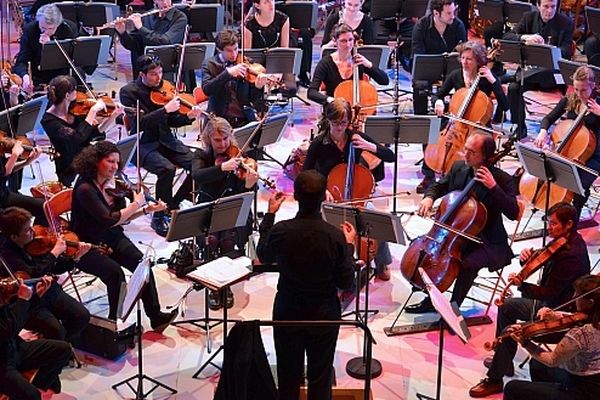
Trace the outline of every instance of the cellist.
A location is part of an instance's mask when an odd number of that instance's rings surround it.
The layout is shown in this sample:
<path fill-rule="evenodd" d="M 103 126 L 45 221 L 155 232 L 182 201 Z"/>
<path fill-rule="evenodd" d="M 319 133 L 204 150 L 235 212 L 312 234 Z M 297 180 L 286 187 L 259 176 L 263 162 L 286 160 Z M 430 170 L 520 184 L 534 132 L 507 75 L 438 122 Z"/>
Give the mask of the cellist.
<path fill-rule="evenodd" d="M 586 66 L 580 66 L 575 72 L 572 77 L 573 83 L 573 92 L 563 97 L 550 113 L 545 116 L 542 121 L 540 127 L 540 131 L 534 142 L 537 147 L 553 147 L 548 141 L 548 129 L 563 116 L 570 120 L 574 120 L 581 112 L 585 112 L 584 107 L 587 107 L 587 113 L 583 118 L 583 125 L 596 137 L 596 146 L 591 158 L 587 159 L 586 166 L 600 172 L 600 146 L 597 145 L 600 140 L 600 105 L 594 92 L 596 87 L 595 76 L 593 70 Z M 577 210 L 577 220 L 578 222 L 581 211 L 589 196 L 589 188 L 595 178 L 588 174 L 582 174 L 582 184 L 586 190 L 585 196 L 575 194 L 572 202 Z"/>
<path fill-rule="evenodd" d="M 492 136 L 480 131 L 476 131 L 469 136 L 464 147 L 464 160 L 456 161 L 448 174 L 428 188 L 418 208 L 418 214 L 422 216 L 428 215 L 432 207 L 434 200 L 454 191 L 464 189 L 472 179 L 482 184 L 473 190 L 473 196 L 487 208 L 487 219 L 480 235 L 483 245 L 465 247 L 462 251 L 462 264 L 455 283 L 451 301 L 455 301 L 460 306 L 465 298 L 480 268 L 487 267 L 493 271 L 497 270 L 510 263 L 512 252 L 508 244 L 508 237 L 502 219 L 502 214 L 514 221 L 518 217 L 519 209 L 516 198 L 516 190 L 514 186 L 512 177 L 497 167 L 488 164 L 487 160 L 494 154 L 496 147 Z M 427 296 L 421 303 L 406 306 L 406 312 L 413 313 L 434 312 L 431 301 Z"/>

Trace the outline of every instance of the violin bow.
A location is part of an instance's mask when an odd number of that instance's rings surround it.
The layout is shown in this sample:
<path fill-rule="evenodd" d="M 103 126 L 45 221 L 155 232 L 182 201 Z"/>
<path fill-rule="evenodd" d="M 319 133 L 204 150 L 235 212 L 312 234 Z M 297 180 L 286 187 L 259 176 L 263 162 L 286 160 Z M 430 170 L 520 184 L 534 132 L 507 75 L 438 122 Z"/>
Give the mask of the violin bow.
<path fill-rule="evenodd" d="M 86 90 L 89 96 L 96 100 L 98 99 L 96 95 L 87 84 L 85 80 L 81 75 L 71 59 L 69 57 L 64 49 L 58 40 L 54 37 L 54 42 L 69 65 L 70 67 Z"/>
<path fill-rule="evenodd" d="M 48 206 L 48 216 L 50 217 L 48 221 L 50 227 L 54 233 L 58 237 L 61 232 L 61 228 L 56 216 L 54 216 L 52 211 Z M 45 203 L 47 204 L 50 198 L 50 193 L 49 195 L 48 187 L 45 183 L 43 172 L 40 162 L 36 160 L 36 165 L 41 182 L 42 185 Z M 44 212 L 47 210 L 44 208 Z"/>
<path fill-rule="evenodd" d="M 180 91 L 179 87 L 181 83 L 183 71 L 183 63 L 185 55 L 186 46 L 188 38 L 189 32 L 189 25 L 186 25 L 184 33 L 183 41 L 181 47 L 181 51 L 176 79 L 175 84 L 175 95 L 178 96 Z"/>
<path fill-rule="evenodd" d="M 14 274 L 11 269 L 10 269 L 2 256 L 0 256 L 0 262 L 8 273 L 11 278 L 15 280 L 17 280 L 16 276 Z"/>

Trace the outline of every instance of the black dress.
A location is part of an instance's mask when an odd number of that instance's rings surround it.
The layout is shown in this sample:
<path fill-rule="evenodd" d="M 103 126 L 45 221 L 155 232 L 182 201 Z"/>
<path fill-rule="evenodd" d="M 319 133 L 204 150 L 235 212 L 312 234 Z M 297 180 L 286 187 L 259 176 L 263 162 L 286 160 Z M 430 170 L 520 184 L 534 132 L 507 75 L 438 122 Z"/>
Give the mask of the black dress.
<path fill-rule="evenodd" d="M 265 27 L 259 24 L 257 20 L 253 17 L 246 22 L 245 26 L 252 34 L 252 42 L 251 47 L 254 49 L 280 47 L 281 43 L 281 32 L 284 24 L 289 19 L 287 15 L 281 12 L 276 10 L 273 21 L 271 24 Z"/>
<path fill-rule="evenodd" d="M 374 35 L 373 22 L 369 15 L 364 14 L 362 19 L 360 23 L 354 31 L 358 36 L 358 38 L 362 40 L 363 44 L 373 44 L 374 40 Z M 322 42 L 321 45 L 322 46 L 326 45 L 332 38 L 331 36 L 335 26 L 339 24 L 340 18 L 340 12 L 333 12 L 327 19 Z"/>

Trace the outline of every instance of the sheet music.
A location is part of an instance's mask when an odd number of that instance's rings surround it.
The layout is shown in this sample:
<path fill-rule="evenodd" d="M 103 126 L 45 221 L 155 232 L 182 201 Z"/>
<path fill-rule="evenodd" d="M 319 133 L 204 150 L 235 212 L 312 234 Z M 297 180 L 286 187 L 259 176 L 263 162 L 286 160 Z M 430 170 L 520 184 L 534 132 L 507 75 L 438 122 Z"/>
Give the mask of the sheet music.
<path fill-rule="evenodd" d="M 251 273 L 251 268 L 252 262 L 250 258 L 244 256 L 234 259 L 224 256 L 200 266 L 195 270 L 191 272 L 187 275 L 190 279 L 197 280 L 210 286 L 221 288 L 239 279 L 246 277 Z"/>

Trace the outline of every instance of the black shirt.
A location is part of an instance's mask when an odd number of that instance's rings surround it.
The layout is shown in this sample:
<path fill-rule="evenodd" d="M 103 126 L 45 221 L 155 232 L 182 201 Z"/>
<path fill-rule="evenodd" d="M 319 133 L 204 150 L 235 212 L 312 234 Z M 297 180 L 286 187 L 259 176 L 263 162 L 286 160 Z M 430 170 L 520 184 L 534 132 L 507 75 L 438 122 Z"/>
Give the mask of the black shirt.
<path fill-rule="evenodd" d="M 447 26 L 442 37 L 435 27 L 432 13 L 419 19 L 413 28 L 412 43 L 412 58 L 416 54 L 440 54 L 452 52 L 458 44 L 467 40 L 467 36 L 465 27 L 462 21 L 457 18 L 455 18 L 452 24 Z"/>
<path fill-rule="evenodd" d="M 287 15 L 280 11 L 275 10 L 274 21 L 268 26 L 263 26 L 259 24 L 257 20 L 253 17 L 245 23 L 247 29 L 252 32 L 252 39 L 251 48 L 255 49 L 280 47 L 281 43 L 281 34 L 283 26 L 289 19 Z"/>
<path fill-rule="evenodd" d="M 71 270 L 75 266 L 74 259 L 61 255 L 57 258 L 50 253 L 44 256 L 32 256 L 22 248 L 18 246 L 11 240 L 2 234 L 0 237 L 0 254 L 13 273 L 19 271 L 26 272 L 31 278 L 37 278 L 49 274 L 59 274 Z M 4 268 L 0 268 L 0 277 L 4 277 L 9 275 Z"/>
<path fill-rule="evenodd" d="M 362 19 L 360 23 L 354 31 L 362 41 L 363 43 L 368 45 L 374 43 L 374 37 L 373 22 L 368 14 L 364 14 Z M 326 23 L 322 42 L 321 46 L 325 45 L 333 38 L 331 37 L 333 29 L 339 24 L 340 18 L 340 12 L 333 12 L 327 19 Z"/>

